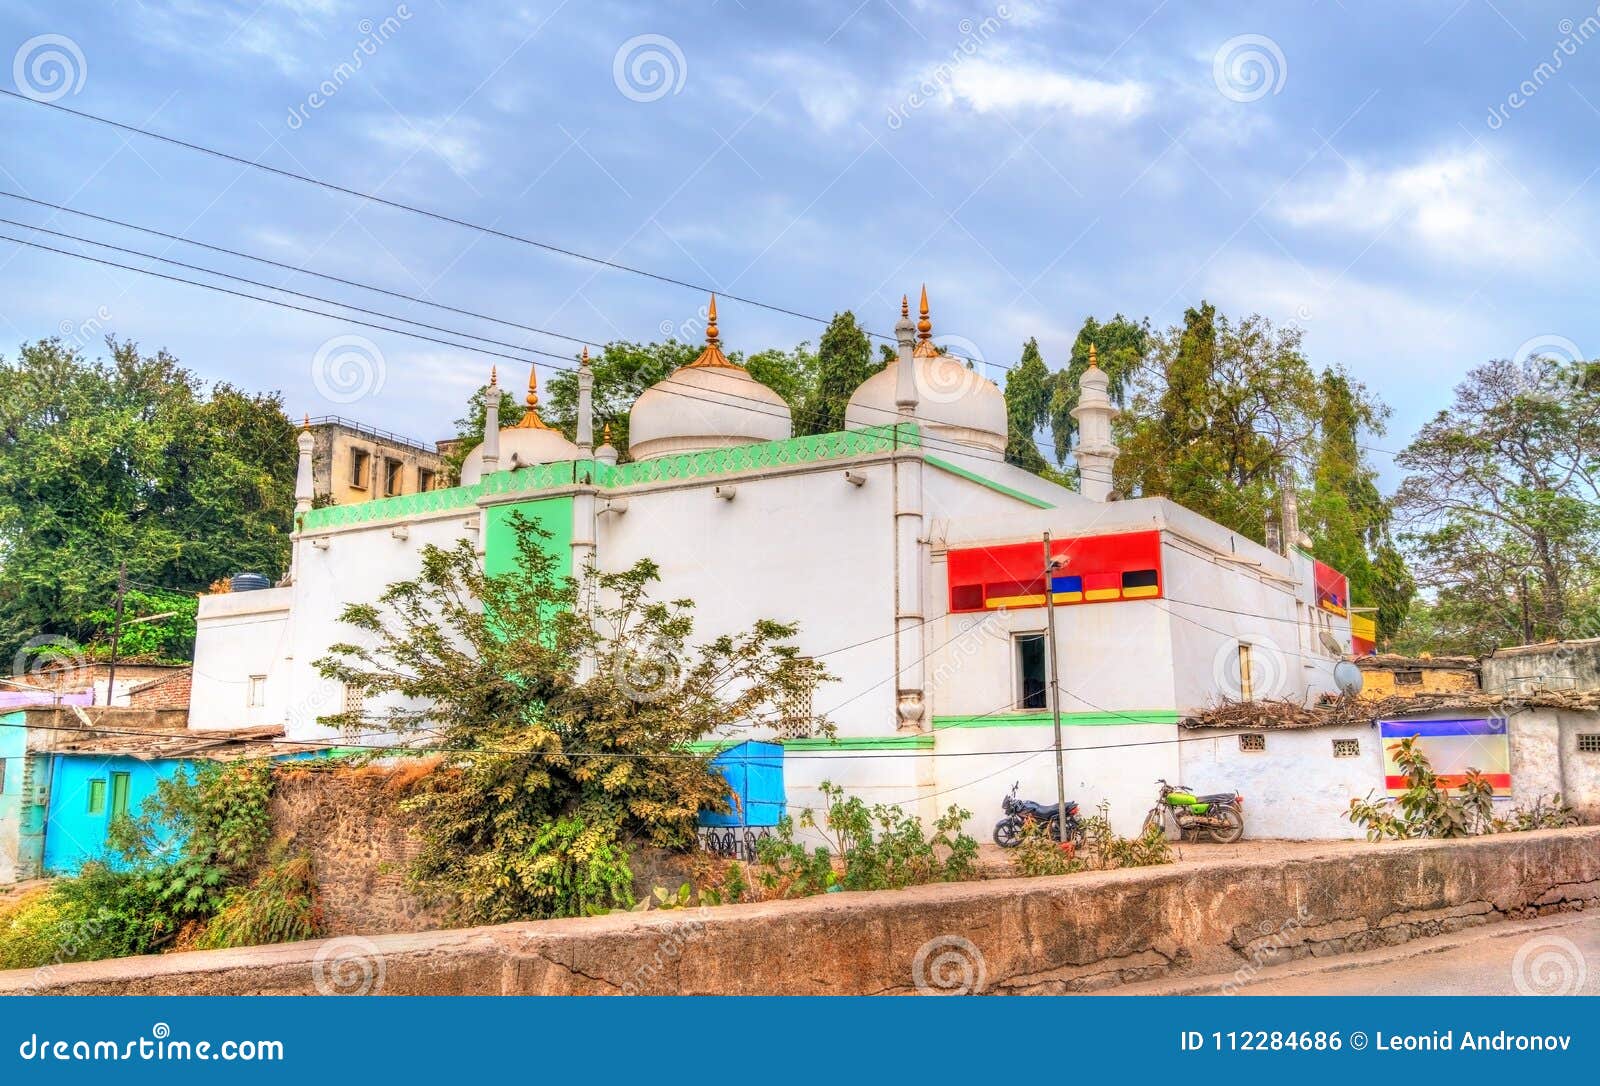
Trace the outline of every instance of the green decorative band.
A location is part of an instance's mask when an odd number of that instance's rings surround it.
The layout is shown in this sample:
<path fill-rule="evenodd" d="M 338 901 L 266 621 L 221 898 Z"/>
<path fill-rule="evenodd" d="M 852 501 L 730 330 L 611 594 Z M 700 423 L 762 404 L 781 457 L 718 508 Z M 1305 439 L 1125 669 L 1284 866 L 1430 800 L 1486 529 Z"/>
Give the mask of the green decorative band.
<path fill-rule="evenodd" d="M 933 749 L 935 740 L 931 734 L 912 734 L 914 735 L 873 737 L 857 736 L 844 736 L 833 738 L 792 738 L 779 740 L 786 750 L 799 751 L 817 751 L 902 750 Z M 732 748 L 745 740 L 700 740 L 686 744 L 689 750 L 699 753 L 715 753 Z"/>
<path fill-rule="evenodd" d="M 1062 726 L 1176 725 L 1180 718 L 1178 712 L 1167 710 L 1130 710 L 1120 711 L 1072 712 L 1062 714 Z M 1053 726 L 1052 714 L 1045 712 L 1019 712 L 973 716 L 935 716 L 933 722 L 936 730 L 955 728 L 1047 727 Z"/>
<path fill-rule="evenodd" d="M 1009 487 L 931 455 L 924 455 L 925 462 L 934 467 L 1038 508 L 1047 509 L 1056 508 L 1053 504 Z"/>
<path fill-rule="evenodd" d="M 796 466 L 921 447 L 920 433 L 914 424 L 901 423 L 665 457 L 619 465 L 593 461 L 562 461 L 489 474 L 477 484 L 313 509 L 299 516 L 299 531 L 314 532 L 423 515 L 471 509 L 485 496 L 518 495 L 588 483 L 607 488 L 688 480 L 739 472 Z M 970 476 L 982 483 L 1011 494 L 1004 487 Z M 1040 506 L 1037 500 L 1015 495 Z M 946 470 L 962 471 L 947 465 Z"/>

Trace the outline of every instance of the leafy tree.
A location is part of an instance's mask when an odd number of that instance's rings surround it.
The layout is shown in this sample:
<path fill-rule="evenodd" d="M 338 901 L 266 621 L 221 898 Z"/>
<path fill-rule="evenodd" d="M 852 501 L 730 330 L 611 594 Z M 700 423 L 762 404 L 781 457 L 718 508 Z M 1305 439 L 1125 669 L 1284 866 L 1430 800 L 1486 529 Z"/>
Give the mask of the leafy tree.
<path fill-rule="evenodd" d="M 1064 465 L 1078 427 L 1070 412 L 1077 405 L 1079 380 L 1089 364 L 1089 349 L 1092 344 L 1096 349 L 1098 366 L 1108 375 L 1108 395 L 1117 406 L 1126 407 L 1128 390 L 1134 375 L 1144 363 L 1151 348 L 1152 335 L 1147 318 L 1136 322 L 1118 313 L 1110 321 L 1102 323 L 1091 316 L 1086 319 L 1074 342 L 1067 368 L 1056 375 L 1049 410 L 1049 418 L 1057 464 Z"/>
<path fill-rule="evenodd" d="M 1579 623 L 1592 607 L 1600 570 L 1595 557 L 1600 535 L 1600 366 L 1539 358 L 1520 368 L 1504 360 L 1475 368 L 1456 386 L 1452 404 L 1427 424 L 1396 460 L 1408 472 L 1395 499 L 1422 582 L 1436 591 L 1432 617 L 1450 647 L 1481 652 L 1502 644 L 1587 634 Z"/>
<path fill-rule="evenodd" d="M 133 342 L 107 340 L 110 359 L 92 362 L 57 339 L 23 345 L 16 360 L 0 359 L 0 657 L 9 658 L 20 645 L 39 635 L 59 635 L 84 643 L 100 628 L 94 616 L 112 600 L 119 562 L 126 561 L 129 577 L 145 586 L 191 591 L 244 569 L 277 577 L 286 569 L 296 463 L 294 431 L 277 394 L 252 394 L 221 383 L 205 394 L 198 379 L 165 352 L 142 356 Z"/>
<path fill-rule="evenodd" d="M 781 396 L 790 407 L 797 435 L 807 433 L 804 416 L 814 393 L 818 376 L 818 356 L 810 351 L 808 343 L 802 343 L 789 351 L 770 348 L 743 358 L 742 363 L 754 379 L 770 388 Z"/>
<path fill-rule="evenodd" d="M 196 631 L 197 597 L 193 594 L 129 589 L 124 598 L 124 620 L 120 639 L 117 643 L 117 658 L 169 662 L 185 661 L 192 658 Z M 86 614 L 86 619 L 98 628 L 94 641 L 95 648 L 108 654 L 116 628 L 114 605 L 109 604 Z M 132 623 L 126 620 L 170 613 L 170 618 Z"/>
<path fill-rule="evenodd" d="M 821 337 L 816 357 L 816 384 L 803 419 L 796 418 L 796 434 L 819 434 L 843 430 L 847 402 L 860 384 L 884 367 L 884 360 L 874 361 L 870 339 L 858 325 L 852 311 L 847 311 L 835 315 Z"/>
<path fill-rule="evenodd" d="M 1277 327 L 1256 314 L 1236 324 L 1207 304 L 1186 311 L 1184 325 L 1155 340 L 1152 363 L 1139 371 L 1133 410 L 1119 419 L 1121 455 L 1115 469 L 1118 490 L 1127 494 L 1161 494 L 1259 542 L 1264 540 L 1265 515 L 1295 454 L 1307 446 L 1316 429 L 1316 379 L 1300 350 L 1301 330 Z"/>
<path fill-rule="evenodd" d="M 698 810 L 725 809 L 726 782 L 688 745 L 704 737 L 759 726 L 803 699 L 826 675 L 823 664 L 800 657 L 790 641 L 797 628 L 768 620 L 690 648 L 694 625 L 690 601 L 659 602 L 648 594 L 659 573 L 649 560 L 617 573 L 588 571 L 580 578 L 559 576 L 549 532 L 517 516 L 517 565 L 508 573 L 485 573 L 471 543 L 424 548 L 419 576 L 390 585 L 376 603 L 348 605 L 341 616 L 366 644 L 337 643 L 318 664 L 323 675 L 382 699 L 384 719 L 396 731 L 437 741 L 443 760 L 412 802 L 421 813 L 424 848 L 415 871 L 421 882 L 451 899 L 459 919 L 473 923 L 580 914 L 631 904 L 628 854 L 635 843 L 682 848 L 693 841 Z M 348 727 L 370 728 L 371 721 L 342 715 L 326 719 Z"/>
<path fill-rule="evenodd" d="M 1320 376 L 1317 431 L 1309 499 L 1303 505 L 1303 524 L 1311 536 L 1315 555 L 1347 575 L 1352 600 L 1376 605 L 1379 641 L 1387 642 L 1402 620 L 1416 586 L 1391 538 L 1392 507 L 1376 487 L 1377 472 L 1365 461 L 1359 441 L 1362 430 L 1381 436 L 1388 411 L 1341 369 L 1328 369 Z"/>
<path fill-rule="evenodd" d="M 1036 339 L 1031 338 L 1024 344 L 1020 361 L 1008 371 L 1004 391 L 1008 420 L 1008 442 L 1005 456 L 1009 463 L 1039 474 L 1048 466 L 1037 444 L 1037 432 L 1049 419 L 1055 376 L 1044 363 Z"/>

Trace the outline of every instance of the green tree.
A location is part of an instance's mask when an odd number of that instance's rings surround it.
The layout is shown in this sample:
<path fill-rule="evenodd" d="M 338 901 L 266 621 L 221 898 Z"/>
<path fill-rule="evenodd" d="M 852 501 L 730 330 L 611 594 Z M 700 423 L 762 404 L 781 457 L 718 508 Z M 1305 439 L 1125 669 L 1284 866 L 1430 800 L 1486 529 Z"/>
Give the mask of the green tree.
<path fill-rule="evenodd" d="M 348 605 L 341 616 L 365 644 L 337 643 L 317 665 L 324 676 L 383 699 L 385 724 L 404 735 L 424 735 L 438 743 L 444 760 L 416 798 L 424 847 L 415 873 L 424 884 L 446 895 L 464 922 L 492 922 L 593 912 L 630 904 L 629 843 L 681 848 L 693 844 L 697 811 L 725 808 L 726 781 L 690 745 L 711 735 L 735 734 L 787 715 L 826 677 L 825 665 L 797 654 L 794 626 L 766 621 L 693 647 L 692 603 L 650 598 L 659 570 L 647 560 L 620 572 L 563 577 L 547 531 L 517 515 L 517 561 L 509 573 L 486 573 L 470 542 L 423 549 L 419 576 L 390 585 L 375 603 Z M 328 722 L 368 730 L 372 720 L 340 714 Z"/>
<path fill-rule="evenodd" d="M 1407 473 L 1395 498 L 1421 581 L 1435 591 L 1431 618 L 1450 648 L 1476 652 L 1531 640 L 1593 635 L 1579 624 L 1591 610 L 1600 569 L 1600 401 L 1600 365 L 1539 358 L 1521 367 L 1503 360 L 1475 368 L 1455 388 L 1452 404 L 1427 423 L 1396 461 Z"/>
<path fill-rule="evenodd" d="M 1319 380 L 1318 422 L 1309 498 L 1303 505 L 1303 524 L 1311 537 L 1316 556 L 1347 574 L 1352 602 L 1377 606 L 1378 640 L 1386 643 L 1399 627 L 1416 586 L 1391 538 L 1392 508 L 1377 487 L 1377 474 L 1365 458 L 1360 442 L 1362 431 L 1382 436 L 1388 409 L 1371 397 L 1341 369 L 1327 369 Z"/>
<path fill-rule="evenodd" d="M 142 356 L 133 342 L 107 340 L 109 359 L 92 362 L 57 339 L 24 345 L 15 360 L 0 359 L 0 655 L 7 659 L 30 638 L 49 634 L 87 643 L 101 628 L 94 616 L 112 600 L 119 561 L 138 585 L 191 592 L 245 569 L 279 577 L 287 565 L 296 460 L 295 433 L 277 394 L 252 394 L 222 383 L 204 392 L 199 380 L 164 351 Z"/>
<path fill-rule="evenodd" d="M 1300 349 L 1302 334 L 1297 328 L 1278 328 L 1256 314 L 1236 324 L 1205 303 L 1186 312 L 1184 325 L 1154 339 L 1151 364 L 1137 371 L 1133 409 L 1118 419 L 1120 455 L 1115 468 L 1116 489 L 1125 494 L 1163 495 L 1259 542 L 1265 539 L 1265 516 L 1295 455 L 1308 445 L 1316 430 L 1316 380 Z"/>
<path fill-rule="evenodd" d="M 860 385 L 884 366 L 882 358 L 875 362 L 869 337 L 858 325 L 852 311 L 846 311 L 835 315 L 820 339 L 816 359 L 816 383 L 803 419 L 796 417 L 796 434 L 817 434 L 844 430 L 844 418 L 849 399 Z"/>
<path fill-rule="evenodd" d="M 1048 465 L 1037 444 L 1037 432 L 1049 419 L 1055 376 L 1044 363 L 1036 338 L 1030 338 L 1023 346 L 1020 361 L 1008 371 L 1004 391 L 1008 420 L 1008 435 L 1006 459 L 1009 463 L 1037 474 L 1045 470 Z"/>

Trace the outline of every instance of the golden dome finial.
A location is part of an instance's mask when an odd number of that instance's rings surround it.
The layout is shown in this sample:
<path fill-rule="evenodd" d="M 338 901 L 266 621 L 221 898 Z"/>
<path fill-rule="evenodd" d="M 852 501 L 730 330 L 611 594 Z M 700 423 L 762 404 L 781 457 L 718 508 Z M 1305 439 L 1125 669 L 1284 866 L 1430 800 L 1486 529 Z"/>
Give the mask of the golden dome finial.
<path fill-rule="evenodd" d="M 1088 348 L 1088 364 L 1090 368 L 1098 368 L 1097 348 L 1092 342 Z"/>
<path fill-rule="evenodd" d="M 580 360 L 580 366 L 588 366 L 590 359 L 589 351 L 587 345 L 583 345 Z"/>
<path fill-rule="evenodd" d="M 310 430 L 309 414 L 308 412 L 304 414 L 302 430 L 306 431 Z"/>
<path fill-rule="evenodd" d="M 539 414 L 538 407 L 539 400 L 537 392 L 537 370 L 536 365 L 530 365 L 530 373 L 528 385 L 528 390 L 525 400 L 526 410 L 522 418 L 511 428 L 522 429 L 533 429 L 548 430 L 553 428 L 543 422 Z"/>
<path fill-rule="evenodd" d="M 497 387 L 497 365 L 492 365 L 491 370 L 491 379 L 489 383 L 490 387 Z"/>
<path fill-rule="evenodd" d="M 603 425 L 602 436 L 602 445 L 610 445 L 612 440 L 611 424 L 608 422 Z"/>
<path fill-rule="evenodd" d="M 726 368 L 740 370 L 744 368 L 728 360 L 720 348 L 720 332 L 717 322 L 717 314 L 716 297 L 714 292 L 710 297 L 707 313 L 706 345 L 699 356 L 685 368 Z"/>
<path fill-rule="evenodd" d="M 903 294 L 901 312 L 902 319 L 909 319 L 909 309 L 908 296 Z"/>
<path fill-rule="evenodd" d="M 931 321 L 929 317 L 929 304 L 925 283 L 922 287 L 919 305 L 919 319 L 917 323 L 918 341 L 913 352 L 916 357 L 935 357 L 938 352 L 931 342 Z"/>

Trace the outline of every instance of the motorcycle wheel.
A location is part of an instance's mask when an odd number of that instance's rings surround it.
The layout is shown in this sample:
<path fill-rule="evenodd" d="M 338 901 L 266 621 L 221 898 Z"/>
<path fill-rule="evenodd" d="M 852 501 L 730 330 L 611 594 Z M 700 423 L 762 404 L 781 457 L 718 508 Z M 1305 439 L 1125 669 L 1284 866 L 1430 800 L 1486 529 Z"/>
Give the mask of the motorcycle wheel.
<path fill-rule="evenodd" d="M 1210 829 L 1210 835 L 1213 841 L 1224 844 L 1236 842 L 1242 837 L 1244 830 L 1242 814 L 1236 809 L 1232 807 L 1220 807 L 1217 812 L 1217 816 L 1227 824 L 1222 827 L 1214 827 Z"/>
<path fill-rule="evenodd" d="M 1153 809 L 1147 815 L 1141 829 L 1141 835 L 1149 834 L 1153 829 L 1164 834 L 1165 830 L 1160 810 Z"/>
<path fill-rule="evenodd" d="M 1013 848 L 1020 844 L 1022 827 L 1020 820 L 1014 817 L 1008 817 L 997 822 L 993 834 L 994 843 L 1003 848 Z"/>

